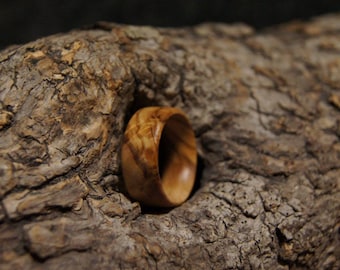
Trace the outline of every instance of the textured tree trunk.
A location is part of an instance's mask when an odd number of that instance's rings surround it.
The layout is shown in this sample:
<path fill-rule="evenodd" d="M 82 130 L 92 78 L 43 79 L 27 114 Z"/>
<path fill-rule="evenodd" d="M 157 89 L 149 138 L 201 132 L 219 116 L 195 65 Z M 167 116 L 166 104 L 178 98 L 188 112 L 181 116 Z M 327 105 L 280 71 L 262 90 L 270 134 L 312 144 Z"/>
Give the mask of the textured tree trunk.
<path fill-rule="evenodd" d="M 205 24 L 190 28 L 172 29 L 126 26 L 102 23 L 93 28 L 47 37 L 25 45 L 8 48 L 0 53 L 0 269 L 296 269 L 340 269 L 340 263 L 340 58 L 340 15 L 328 15 L 303 24 L 297 22 L 258 32 L 245 25 Z M 119 154 L 123 131 L 131 115 L 139 108 L 153 105 L 178 107 L 187 112 L 196 134 L 200 158 L 196 188 L 189 200 L 177 208 L 159 210 L 142 207 L 127 196 L 122 179 Z"/>

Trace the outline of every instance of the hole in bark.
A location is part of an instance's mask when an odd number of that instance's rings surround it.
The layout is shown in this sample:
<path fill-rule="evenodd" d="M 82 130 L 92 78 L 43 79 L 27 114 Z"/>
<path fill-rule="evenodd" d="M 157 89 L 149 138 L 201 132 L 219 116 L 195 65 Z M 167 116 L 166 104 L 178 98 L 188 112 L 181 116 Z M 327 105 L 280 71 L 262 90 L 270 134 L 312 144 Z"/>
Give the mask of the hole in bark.
<path fill-rule="evenodd" d="M 134 95 L 134 99 L 128 112 L 125 117 L 125 127 L 134 113 L 140 109 L 146 107 L 155 106 L 159 106 L 155 100 L 150 98 L 146 94 L 136 90 Z M 197 164 L 195 180 L 194 185 L 190 194 L 188 200 L 200 189 L 201 185 L 201 181 L 204 169 L 204 161 L 202 157 L 198 155 L 197 158 Z M 163 214 L 167 213 L 174 208 L 163 208 L 146 206 L 141 204 L 141 208 L 142 214 Z M 167 160 L 160 159 L 159 163 L 161 175 L 163 171 L 162 167 L 167 163 Z M 120 189 L 127 197 L 131 199 L 131 198 L 128 194 L 124 183 L 122 183 L 122 187 Z M 138 88 L 138 81 L 136 84 L 136 88 Z"/>
<path fill-rule="evenodd" d="M 283 265 L 287 265 L 291 266 L 292 265 L 292 261 L 287 257 L 286 256 L 284 250 L 284 246 L 288 241 L 286 237 L 279 228 L 276 228 L 275 231 L 276 236 L 278 240 L 278 243 L 280 247 L 280 251 L 277 258 L 279 264 Z"/>
<path fill-rule="evenodd" d="M 278 258 L 277 259 L 279 264 L 286 266 L 286 265 L 291 266 L 292 264 L 293 263 L 289 260 L 283 258 L 282 256 L 278 255 Z"/>
<path fill-rule="evenodd" d="M 277 237 L 279 242 L 280 246 L 284 243 L 288 241 L 287 240 L 286 238 L 279 228 L 276 228 L 275 231 Z"/>
<path fill-rule="evenodd" d="M 157 105 L 155 100 L 149 98 L 145 93 L 141 93 L 140 91 L 136 90 L 134 94 L 134 99 L 129 110 L 128 111 L 125 117 L 125 126 L 126 126 L 129 120 L 135 112 L 142 108 L 146 107 L 155 106 L 160 106 L 158 105 Z M 138 88 L 138 82 L 136 82 L 136 88 Z"/>

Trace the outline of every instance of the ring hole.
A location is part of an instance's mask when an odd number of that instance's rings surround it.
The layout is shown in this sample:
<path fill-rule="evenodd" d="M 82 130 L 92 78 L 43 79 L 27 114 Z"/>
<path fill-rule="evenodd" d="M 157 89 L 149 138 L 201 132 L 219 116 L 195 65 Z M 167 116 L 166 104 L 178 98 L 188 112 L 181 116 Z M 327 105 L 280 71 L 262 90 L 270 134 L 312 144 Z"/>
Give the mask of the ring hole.
<path fill-rule="evenodd" d="M 137 90 L 134 94 L 134 99 L 132 103 L 131 103 L 125 116 L 125 122 L 124 120 L 125 126 L 126 126 L 130 118 L 139 110 L 143 108 L 155 106 L 158 106 L 156 101 L 152 99 L 151 99 L 143 92 L 141 92 Z"/>
<path fill-rule="evenodd" d="M 158 160 L 159 172 L 162 183 L 163 189 L 170 202 L 177 204 L 182 202 L 188 198 L 194 185 L 196 172 L 197 158 L 195 139 L 195 136 L 186 118 L 180 115 L 173 115 L 167 122 L 163 129 L 159 146 Z"/>
<path fill-rule="evenodd" d="M 169 169 L 171 160 L 173 158 L 172 156 L 174 155 L 173 150 L 170 146 L 168 136 L 165 136 L 167 135 L 163 133 L 163 134 L 161 137 L 159 148 L 159 152 L 158 161 L 160 178 L 162 179 L 165 170 Z"/>

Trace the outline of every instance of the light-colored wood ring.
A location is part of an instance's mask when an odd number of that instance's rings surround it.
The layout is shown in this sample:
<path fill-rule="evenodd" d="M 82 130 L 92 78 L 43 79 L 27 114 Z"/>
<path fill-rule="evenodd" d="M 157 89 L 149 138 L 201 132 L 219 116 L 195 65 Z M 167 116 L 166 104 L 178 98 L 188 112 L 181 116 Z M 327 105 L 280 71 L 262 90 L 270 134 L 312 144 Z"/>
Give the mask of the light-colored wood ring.
<path fill-rule="evenodd" d="M 137 111 L 131 118 L 125 131 L 121 154 L 122 162 L 122 170 L 125 183 L 128 192 L 131 197 L 145 205 L 161 207 L 172 207 L 182 204 L 189 196 L 194 185 L 196 173 L 197 161 L 197 154 L 195 136 L 188 119 L 182 111 L 176 108 L 168 107 L 147 107 Z"/>

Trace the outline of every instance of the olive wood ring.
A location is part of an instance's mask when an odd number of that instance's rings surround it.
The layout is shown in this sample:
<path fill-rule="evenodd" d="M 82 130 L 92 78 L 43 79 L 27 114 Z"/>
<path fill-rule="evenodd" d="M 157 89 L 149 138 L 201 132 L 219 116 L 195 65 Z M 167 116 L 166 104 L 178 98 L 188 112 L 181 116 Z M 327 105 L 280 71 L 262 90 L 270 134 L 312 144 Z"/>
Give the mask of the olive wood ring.
<path fill-rule="evenodd" d="M 121 154 L 122 162 L 122 170 L 127 191 L 132 198 L 148 206 L 167 207 L 173 207 L 182 204 L 189 196 L 194 185 L 196 172 L 197 160 L 197 154 L 195 136 L 188 119 L 182 111 L 176 108 L 168 107 L 147 107 L 139 110 L 132 116 L 125 131 Z"/>

